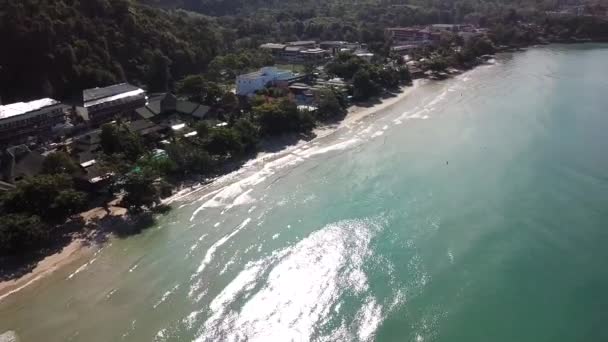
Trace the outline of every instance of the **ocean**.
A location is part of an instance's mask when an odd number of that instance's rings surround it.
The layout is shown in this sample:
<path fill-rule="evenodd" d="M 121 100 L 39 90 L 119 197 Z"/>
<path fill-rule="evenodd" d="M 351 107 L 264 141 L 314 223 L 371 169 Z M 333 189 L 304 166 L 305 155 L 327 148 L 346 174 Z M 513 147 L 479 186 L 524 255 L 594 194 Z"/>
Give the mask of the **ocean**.
<path fill-rule="evenodd" d="M 549 45 L 497 56 L 495 62 L 442 82 L 424 81 L 404 99 L 330 135 L 245 166 L 243 170 L 222 178 L 213 188 L 177 197 L 171 212 L 158 218 L 158 224 L 137 236 L 112 240 L 93 255 L 59 271 L 0 301 L 0 332 L 13 329 L 23 341 L 553 341 L 607 341 L 608 335 L 604 322 L 608 300 L 608 139 L 608 44 Z"/>

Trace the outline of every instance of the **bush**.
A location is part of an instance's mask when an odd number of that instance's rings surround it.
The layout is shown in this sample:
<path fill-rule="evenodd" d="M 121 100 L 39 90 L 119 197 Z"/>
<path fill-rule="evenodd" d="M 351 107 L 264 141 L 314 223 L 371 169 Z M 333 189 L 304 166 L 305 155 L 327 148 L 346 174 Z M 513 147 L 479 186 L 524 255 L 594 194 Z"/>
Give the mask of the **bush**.
<path fill-rule="evenodd" d="M 48 226 L 41 222 L 40 217 L 21 214 L 9 214 L 0 216 L 0 255 L 20 254 L 31 250 L 41 245 L 50 238 L 51 230 Z"/>

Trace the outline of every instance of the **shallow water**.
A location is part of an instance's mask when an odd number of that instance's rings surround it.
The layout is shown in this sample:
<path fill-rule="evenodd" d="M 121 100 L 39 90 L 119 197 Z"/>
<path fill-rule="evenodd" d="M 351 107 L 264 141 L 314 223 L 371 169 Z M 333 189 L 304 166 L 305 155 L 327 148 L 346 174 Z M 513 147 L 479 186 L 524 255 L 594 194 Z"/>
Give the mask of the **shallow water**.
<path fill-rule="evenodd" d="M 481 67 L 454 79 L 420 86 L 408 98 L 334 134 L 276 157 L 262 166 L 252 163 L 245 171 L 226 177 L 216 191 L 192 193 L 173 203 L 175 210 L 159 219 L 159 224 L 139 236 L 114 241 L 92 256 L 0 301 L 0 331 L 15 330 L 24 341 L 369 341 L 607 341 L 608 331 L 602 325 L 608 303 L 607 241 L 608 165 L 605 134 L 608 127 L 608 45 L 553 46 L 499 56 L 495 65 Z"/>

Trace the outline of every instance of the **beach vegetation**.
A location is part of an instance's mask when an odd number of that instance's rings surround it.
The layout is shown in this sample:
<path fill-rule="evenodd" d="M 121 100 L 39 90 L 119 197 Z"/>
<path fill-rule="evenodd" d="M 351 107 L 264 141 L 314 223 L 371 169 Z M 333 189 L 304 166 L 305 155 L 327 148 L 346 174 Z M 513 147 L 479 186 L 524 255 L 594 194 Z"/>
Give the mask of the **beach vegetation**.
<path fill-rule="evenodd" d="M 78 171 L 78 166 L 72 158 L 65 152 L 61 151 L 57 151 L 49 154 L 45 158 L 42 165 L 42 172 L 46 174 L 54 175 L 59 174 L 63 174 L 72 175 Z"/>

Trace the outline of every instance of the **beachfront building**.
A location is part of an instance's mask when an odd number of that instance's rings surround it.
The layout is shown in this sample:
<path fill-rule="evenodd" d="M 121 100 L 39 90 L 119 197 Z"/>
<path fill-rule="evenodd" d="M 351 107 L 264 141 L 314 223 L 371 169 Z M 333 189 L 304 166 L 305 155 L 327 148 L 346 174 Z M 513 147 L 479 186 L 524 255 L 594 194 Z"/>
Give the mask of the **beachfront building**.
<path fill-rule="evenodd" d="M 14 103 L 8 105 L 0 106 L 0 145 L 17 144 L 23 141 L 29 137 L 45 137 L 51 135 L 53 127 L 65 123 L 67 110 L 69 107 L 53 99 L 47 98 L 36 100 L 35 101 Z"/>
<path fill-rule="evenodd" d="M 146 94 L 144 90 L 127 83 L 123 83 L 106 87 L 89 89 L 83 91 L 83 95 L 82 102 L 76 108 L 76 113 L 92 125 L 98 125 L 110 121 L 117 116 L 129 115 L 136 109 L 145 105 L 147 101 Z"/>
<path fill-rule="evenodd" d="M 429 29 L 433 32 L 448 32 L 457 33 L 463 31 L 470 31 L 474 29 L 471 25 L 463 24 L 434 24 L 429 27 Z"/>
<path fill-rule="evenodd" d="M 358 50 L 362 50 L 367 49 L 365 45 L 360 43 L 343 41 L 323 41 L 319 43 L 319 48 L 329 51 L 333 55 L 343 52 L 354 52 Z"/>
<path fill-rule="evenodd" d="M 440 33 L 436 32 L 432 32 L 430 29 L 422 28 L 406 27 L 404 28 L 387 28 L 385 31 L 385 35 L 388 40 L 392 41 L 394 45 L 430 45 L 438 43 L 440 38 Z"/>
<path fill-rule="evenodd" d="M 317 64 L 325 60 L 329 55 L 328 51 L 318 48 L 311 48 L 309 49 L 305 49 L 300 51 L 299 56 L 300 63 L 307 64 Z"/>
<path fill-rule="evenodd" d="M 368 51 L 364 50 L 358 50 L 353 53 L 353 54 L 358 57 L 368 62 L 371 62 L 374 56 L 374 54 Z"/>
<path fill-rule="evenodd" d="M 391 52 L 395 54 L 397 54 L 403 56 L 410 54 L 420 47 L 419 45 L 406 44 L 404 45 L 396 45 L 391 47 Z"/>
<path fill-rule="evenodd" d="M 237 76 L 236 83 L 236 95 L 243 96 L 248 96 L 252 95 L 257 91 L 262 89 L 269 84 L 276 82 L 283 81 L 287 82 L 300 76 L 292 72 L 285 70 L 281 70 L 275 67 L 265 67 L 255 72 Z"/>
<path fill-rule="evenodd" d="M 295 41 L 293 42 L 288 42 L 284 44 L 272 43 L 266 43 L 259 46 L 259 48 L 269 51 L 277 62 L 295 64 L 317 64 L 325 60 L 330 54 L 330 52 L 324 49 L 317 47 L 316 41 Z"/>
<path fill-rule="evenodd" d="M 260 49 L 268 51 L 275 59 L 280 57 L 279 56 L 284 52 L 286 46 L 285 44 L 273 43 L 264 43 L 266 44 L 261 44 L 259 47 Z"/>
<path fill-rule="evenodd" d="M 316 47 L 316 42 L 314 41 L 293 41 L 289 42 L 286 42 L 285 45 L 291 47 L 299 47 L 305 49 L 311 49 Z"/>

